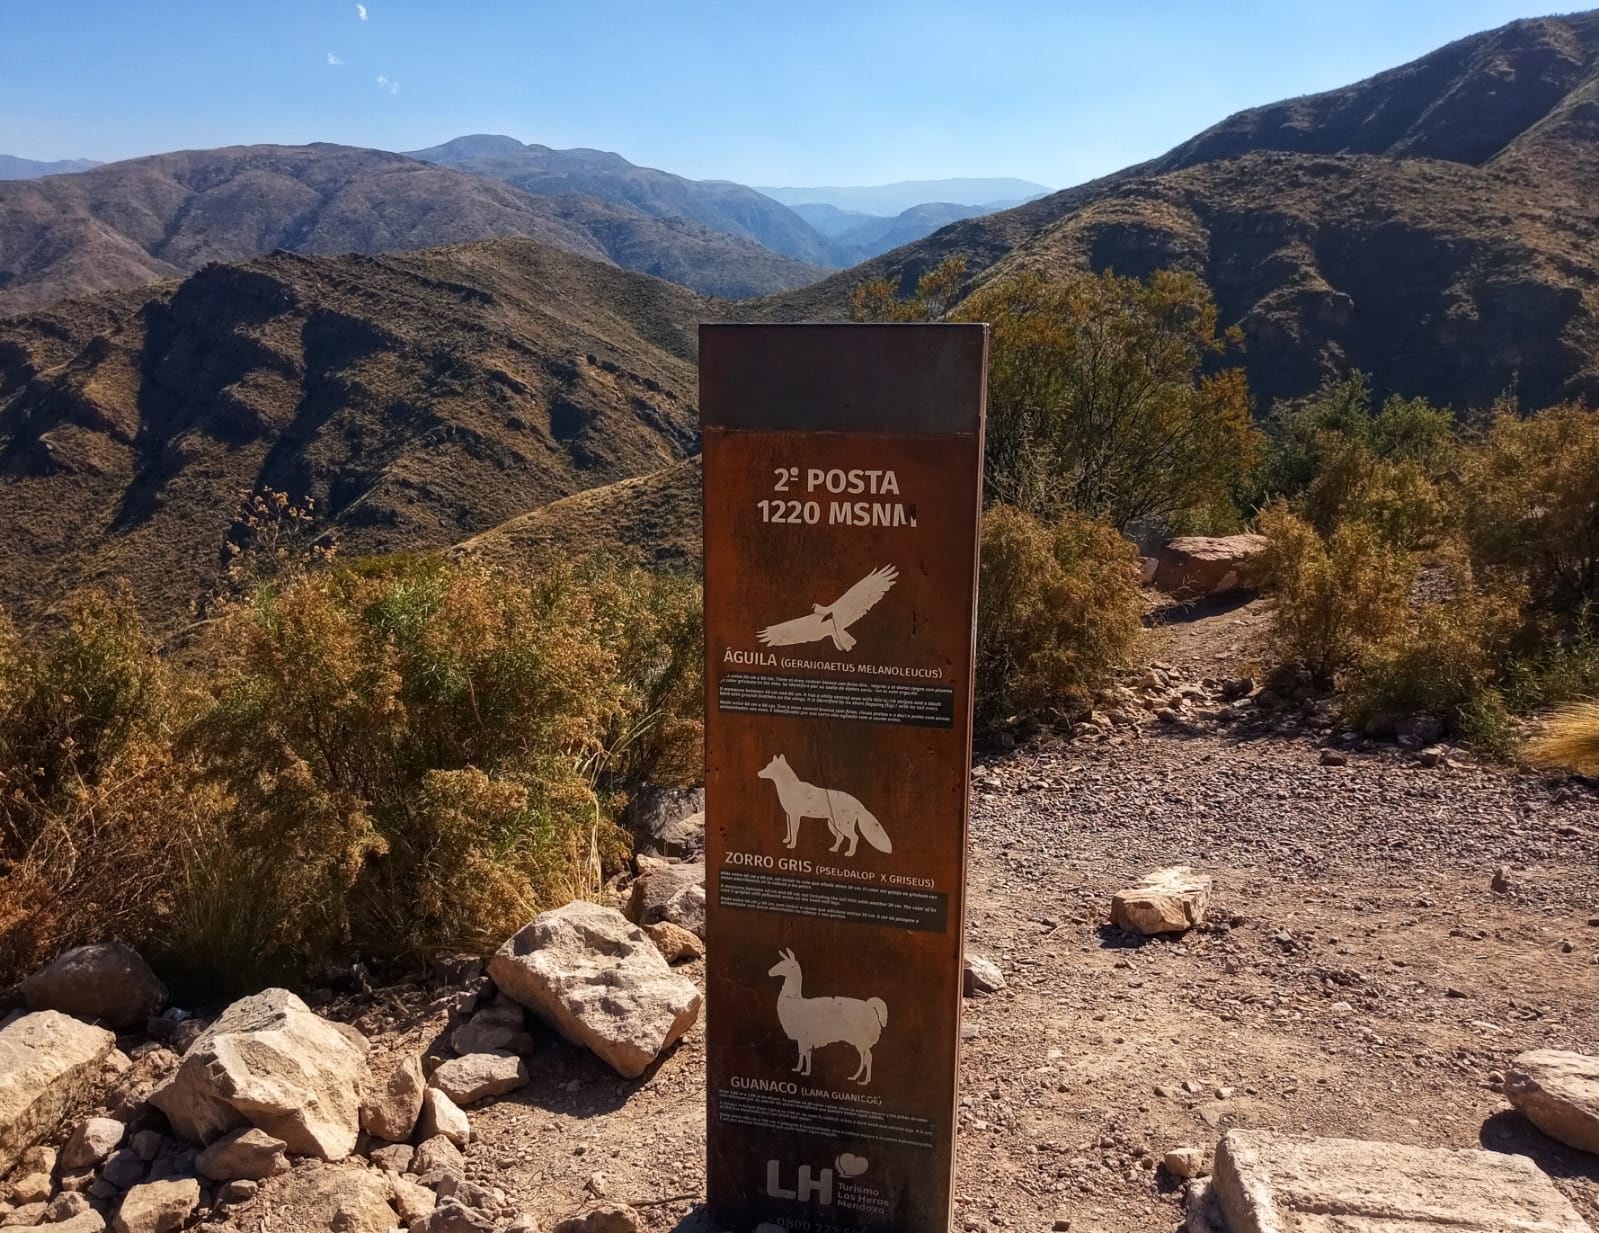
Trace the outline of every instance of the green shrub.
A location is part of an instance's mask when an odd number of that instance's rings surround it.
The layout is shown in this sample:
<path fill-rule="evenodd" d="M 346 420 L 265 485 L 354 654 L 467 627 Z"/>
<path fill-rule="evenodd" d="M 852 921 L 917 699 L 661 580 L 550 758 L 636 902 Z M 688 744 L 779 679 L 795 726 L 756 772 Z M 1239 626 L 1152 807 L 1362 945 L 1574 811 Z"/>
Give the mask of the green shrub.
<path fill-rule="evenodd" d="M 1599 413 L 1575 406 L 1558 406 L 1524 419 L 1506 410 L 1497 414 L 1484 437 L 1464 453 L 1460 506 L 1473 561 L 1479 571 L 1510 578 L 1527 586 L 1536 607 L 1554 613 L 1578 613 L 1599 602 Z"/>
<path fill-rule="evenodd" d="M 1271 639 L 1280 662 L 1307 670 L 1318 681 L 1329 684 L 1371 645 L 1396 634 L 1406 622 L 1408 592 L 1416 568 L 1409 555 L 1389 545 L 1370 525 L 1358 522 L 1342 524 L 1326 539 L 1279 500 L 1263 511 L 1258 524 L 1270 543 L 1261 560 L 1262 577 L 1273 599 Z"/>
<path fill-rule="evenodd" d="M 1358 726 L 1422 713 L 1438 716 L 1457 734 L 1474 723 L 1480 729 L 1490 721 L 1489 711 L 1504 711 L 1494 685 L 1506 661 L 1521 612 L 1515 598 L 1479 592 L 1463 562 L 1454 562 L 1451 596 L 1424 604 L 1399 626 L 1362 647 L 1345 681 L 1344 712 Z"/>
<path fill-rule="evenodd" d="M 1008 506 L 994 506 L 985 513 L 982 531 L 977 648 L 976 714 L 979 730 L 992 729 L 1014 718 L 1047 714 L 1070 696 L 1096 687 L 1133 656 L 1142 628 L 1143 600 L 1139 585 L 1136 549 L 1110 525 L 1070 512 L 1051 526 Z"/>

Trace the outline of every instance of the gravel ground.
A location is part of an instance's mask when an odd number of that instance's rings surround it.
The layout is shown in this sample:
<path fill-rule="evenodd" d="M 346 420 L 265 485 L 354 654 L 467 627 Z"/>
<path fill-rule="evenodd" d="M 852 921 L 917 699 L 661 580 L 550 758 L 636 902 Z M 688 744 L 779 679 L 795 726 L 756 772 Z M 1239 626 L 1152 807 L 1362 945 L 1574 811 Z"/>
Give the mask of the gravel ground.
<path fill-rule="evenodd" d="M 1313 697 L 1272 709 L 1221 700 L 1256 650 L 1262 613 L 1253 605 L 1174 625 L 1151 640 L 1160 672 L 1109 701 L 1097 735 L 1044 739 L 980 759 L 973 823 L 968 948 L 999 963 L 1007 988 L 966 1003 L 955 1227 L 1103 1233 L 1172 1233 L 1182 1225 L 1181 1184 L 1157 1164 L 1175 1146 L 1212 1147 L 1223 1129 L 1240 1126 L 1519 1152 L 1534 1157 L 1599 1229 L 1599 1160 L 1548 1141 L 1510 1110 L 1496 1086 L 1511 1057 L 1534 1046 L 1599 1050 L 1599 793 L 1590 781 L 1506 774 L 1447 752 L 1366 745 L 1338 733 Z M 474 1112 L 470 1167 L 548 1225 L 596 1193 L 635 1203 L 656 1230 L 703 1222 L 703 1034 L 697 1029 L 644 1079 L 625 1083 L 584 1052 L 541 1034 L 530 1088 Z M 1184 862 L 1213 875 L 1216 889 L 1207 925 L 1174 940 L 1138 940 L 1108 926 L 1110 894 L 1151 869 Z M 437 1037 L 447 1018 L 438 1006 L 378 1038 L 383 1049 Z M 1501 865 L 1511 867 L 1507 891 L 1490 888 Z M 1345 765 L 1322 765 L 1328 747 L 1341 749 Z"/>

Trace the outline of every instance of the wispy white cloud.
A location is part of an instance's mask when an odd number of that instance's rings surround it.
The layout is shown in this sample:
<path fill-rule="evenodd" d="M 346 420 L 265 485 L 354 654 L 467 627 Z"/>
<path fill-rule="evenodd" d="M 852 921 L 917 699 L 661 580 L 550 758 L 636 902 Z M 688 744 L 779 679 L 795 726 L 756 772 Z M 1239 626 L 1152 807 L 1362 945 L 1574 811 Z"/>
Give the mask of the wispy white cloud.
<path fill-rule="evenodd" d="M 355 7 L 360 21 L 366 22 L 369 16 L 367 7 L 363 4 L 357 3 Z"/>
<path fill-rule="evenodd" d="M 390 94 L 397 95 L 400 89 L 400 84 L 397 80 L 393 80 L 382 74 L 379 74 L 376 79 L 376 83 L 382 88 L 387 90 Z"/>
<path fill-rule="evenodd" d="M 343 66 L 345 63 L 344 59 L 330 51 L 327 54 L 327 64 L 331 66 Z"/>

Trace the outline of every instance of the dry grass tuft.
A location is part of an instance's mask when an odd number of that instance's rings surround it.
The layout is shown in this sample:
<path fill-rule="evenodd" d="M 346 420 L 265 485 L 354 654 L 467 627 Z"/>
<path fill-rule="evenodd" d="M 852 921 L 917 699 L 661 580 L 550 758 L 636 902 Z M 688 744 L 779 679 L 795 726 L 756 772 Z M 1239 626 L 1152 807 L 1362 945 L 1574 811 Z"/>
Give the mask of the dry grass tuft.
<path fill-rule="evenodd" d="M 1529 761 L 1542 766 L 1567 769 L 1590 775 L 1599 775 L 1599 699 L 1568 704 L 1553 714 L 1544 733 L 1528 743 L 1526 752 Z"/>

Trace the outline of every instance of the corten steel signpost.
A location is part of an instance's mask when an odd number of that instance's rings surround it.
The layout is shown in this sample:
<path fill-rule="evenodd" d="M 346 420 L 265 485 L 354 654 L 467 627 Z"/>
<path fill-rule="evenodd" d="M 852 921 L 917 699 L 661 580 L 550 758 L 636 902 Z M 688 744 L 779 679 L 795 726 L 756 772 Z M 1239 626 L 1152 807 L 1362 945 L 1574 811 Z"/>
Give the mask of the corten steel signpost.
<path fill-rule="evenodd" d="M 741 1233 L 764 1225 L 816 1233 L 849 1229 L 939 1233 L 949 1228 L 957 1077 L 987 326 L 986 325 L 702 326 L 700 336 L 707 662 L 708 1188 L 716 1228 Z"/>

